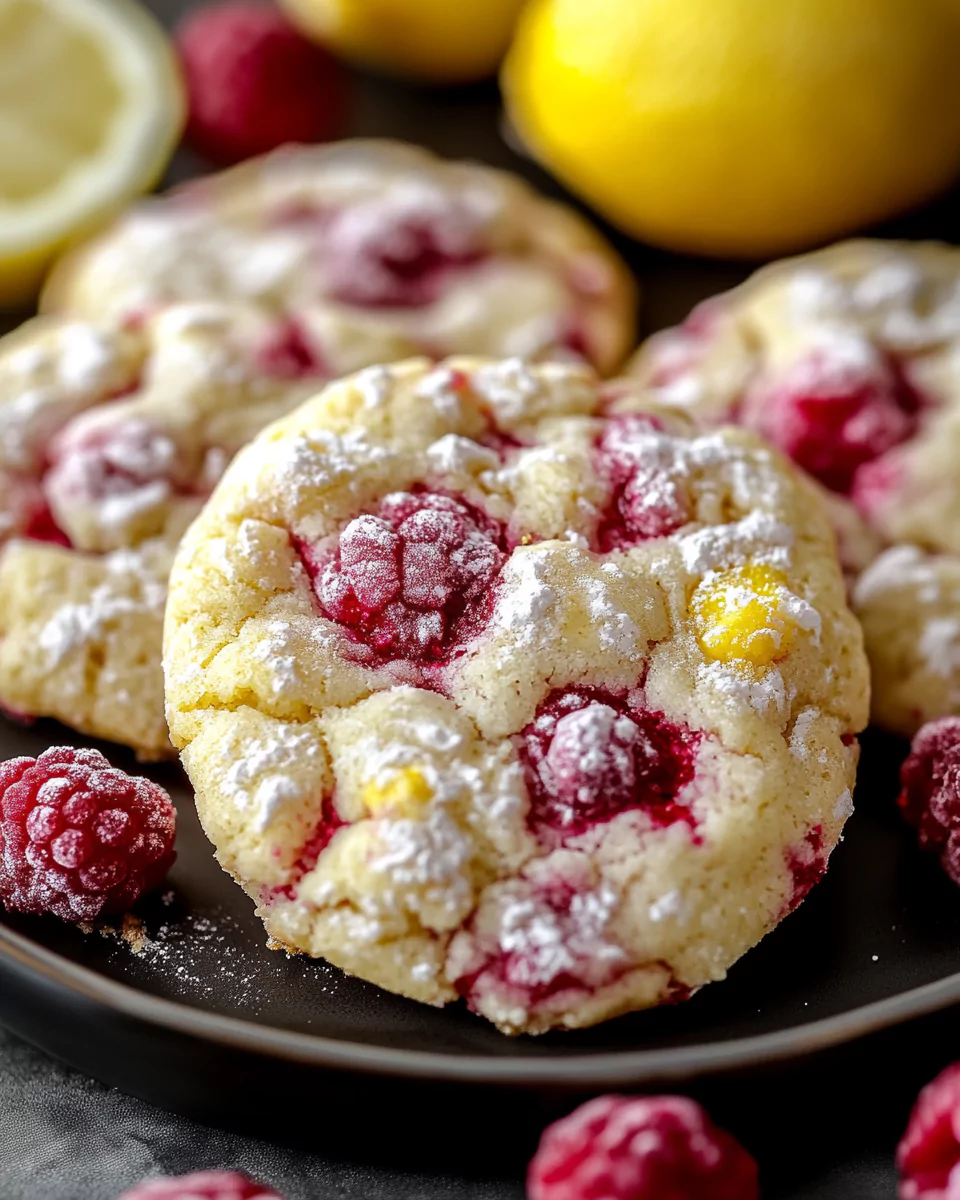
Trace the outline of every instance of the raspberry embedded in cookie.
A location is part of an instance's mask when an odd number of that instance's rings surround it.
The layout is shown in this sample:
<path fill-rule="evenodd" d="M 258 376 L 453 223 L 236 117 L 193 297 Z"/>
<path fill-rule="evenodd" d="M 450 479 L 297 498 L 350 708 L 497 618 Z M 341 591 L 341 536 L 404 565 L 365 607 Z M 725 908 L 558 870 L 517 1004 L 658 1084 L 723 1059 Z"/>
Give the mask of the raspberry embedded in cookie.
<path fill-rule="evenodd" d="M 288 380 L 295 380 L 315 377 L 321 380 L 329 374 L 316 348 L 299 322 L 293 318 L 286 318 L 277 322 L 269 334 L 254 350 L 254 363 L 257 370 L 272 378 Z"/>
<path fill-rule="evenodd" d="M 55 516 L 68 518 L 75 506 L 100 503 L 147 492 L 151 499 L 163 500 L 173 491 L 179 470 L 177 448 L 173 440 L 140 418 L 125 419 L 113 424 L 106 423 L 103 412 L 96 411 L 72 422 L 60 434 L 51 450 L 52 464 L 44 479 L 44 489 Z"/>
<path fill-rule="evenodd" d="M 340 302 L 365 307 L 418 307 L 434 302 L 452 273 L 480 262 L 485 252 L 478 222 L 466 205 L 433 190 L 412 188 L 356 204 L 333 215 L 326 227 L 324 275 L 327 292 Z"/>
<path fill-rule="evenodd" d="M 694 777 L 699 734 L 670 722 L 662 713 L 634 708 L 622 699 L 599 691 L 579 689 L 552 695 L 517 740 L 531 798 L 530 824 L 539 835 L 550 829 L 572 837 L 629 810 L 643 810 L 658 828 L 682 821 L 694 828 L 696 821 L 691 809 L 676 798 Z"/>
<path fill-rule="evenodd" d="M 901 1177 L 899 1192 L 900 1200 L 950 1200 L 960 1191 L 960 1063 L 948 1067 L 921 1091 L 912 1111 L 907 1128 L 897 1150 L 896 1161 Z"/>
<path fill-rule="evenodd" d="M 822 826 L 818 825 L 809 831 L 799 845 L 789 848 L 786 853 L 786 860 L 793 882 L 793 889 L 785 909 L 785 914 L 794 911 L 816 884 L 820 882 L 827 870 L 827 858 L 824 852 Z"/>
<path fill-rule="evenodd" d="M 857 471 L 909 437 L 917 426 L 918 399 L 894 364 L 865 353 L 863 362 L 833 357 L 829 351 L 816 349 L 796 363 L 784 374 L 758 384 L 743 400 L 743 420 L 787 453 L 793 460 L 832 490 L 846 494 L 853 487 Z"/>
<path fill-rule="evenodd" d="M 689 498 L 684 485 L 671 463 L 654 418 L 636 414 L 610 418 L 597 445 L 598 471 L 611 483 L 611 500 L 598 528 L 598 544 L 601 552 L 626 549 L 642 541 L 672 534 L 690 519 Z"/>
<path fill-rule="evenodd" d="M 332 561 L 314 565 L 308 552 L 305 560 L 324 614 L 347 628 L 354 640 L 364 643 L 385 659 L 405 658 L 414 661 L 437 661 L 453 652 L 476 632 L 491 605 L 491 586 L 507 558 L 501 549 L 503 535 L 498 525 L 468 503 L 436 493 L 394 493 L 385 497 L 378 515 L 363 514 L 350 522 L 340 535 Z"/>

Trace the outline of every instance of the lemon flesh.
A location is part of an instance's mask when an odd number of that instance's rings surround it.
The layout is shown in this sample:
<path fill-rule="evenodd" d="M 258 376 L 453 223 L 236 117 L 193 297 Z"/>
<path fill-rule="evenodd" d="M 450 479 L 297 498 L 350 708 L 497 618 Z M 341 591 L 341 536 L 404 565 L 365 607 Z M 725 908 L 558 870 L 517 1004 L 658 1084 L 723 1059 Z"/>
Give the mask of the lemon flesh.
<path fill-rule="evenodd" d="M 162 173 L 180 133 L 184 117 L 184 98 L 178 71 L 166 37 L 150 16 L 130 0 L 0 0 L 0 306 L 26 304 L 35 294 L 46 266 L 59 249 L 133 196 L 149 188 Z"/>

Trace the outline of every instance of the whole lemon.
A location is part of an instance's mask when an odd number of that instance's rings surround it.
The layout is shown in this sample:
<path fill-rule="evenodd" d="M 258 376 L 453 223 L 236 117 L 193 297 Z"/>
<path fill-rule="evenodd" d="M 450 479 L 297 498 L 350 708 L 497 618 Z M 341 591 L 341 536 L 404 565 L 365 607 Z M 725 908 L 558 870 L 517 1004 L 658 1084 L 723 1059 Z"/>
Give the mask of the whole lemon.
<path fill-rule="evenodd" d="M 523 0 L 426 0 L 280 0 L 289 15 L 304 31 L 348 59 L 392 73 L 438 83 L 478 80 L 495 72 L 508 46 Z"/>
<path fill-rule="evenodd" d="M 677 250 L 717 255 L 769 256 L 810 246 L 895 214 L 937 194 L 960 170 L 960 0 L 588 0 L 534 0 L 524 12 L 502 76 L 512 122 L 535 156 L 612 221 L 640 238 Z"/>

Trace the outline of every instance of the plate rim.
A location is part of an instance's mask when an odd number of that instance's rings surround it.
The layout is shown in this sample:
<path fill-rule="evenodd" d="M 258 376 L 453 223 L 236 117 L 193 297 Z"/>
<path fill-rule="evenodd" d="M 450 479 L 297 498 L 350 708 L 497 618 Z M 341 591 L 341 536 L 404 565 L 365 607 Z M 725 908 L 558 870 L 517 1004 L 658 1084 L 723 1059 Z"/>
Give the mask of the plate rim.
<path fill-rule="evenodd" d="M 816 1053 L 960 1003 L 960 972 L 841 1013 L 777 1031 L 692 1046 L 576 1053 L 537 1058 L 406 1049 L 289 1030 L 204 1010 L 178 1001 L 153 995 L 74 962 L 0 923 L 0 970 L 9 961 L 80 998 L 101 1004 L 117 1015 L 228 1048 L 293 1062 L 312 1068 L 432 1082 L 524 1087 L 598 1087 L 638 1085 L 659 1080 L 678 1080 L 773 1064 Z"/>

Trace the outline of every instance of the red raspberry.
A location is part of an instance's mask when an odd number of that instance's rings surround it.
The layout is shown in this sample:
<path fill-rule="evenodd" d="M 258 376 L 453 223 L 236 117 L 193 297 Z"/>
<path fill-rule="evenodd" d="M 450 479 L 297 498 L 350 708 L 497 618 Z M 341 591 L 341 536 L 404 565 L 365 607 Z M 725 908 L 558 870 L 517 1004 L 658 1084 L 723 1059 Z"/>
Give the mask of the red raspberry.
<path fill-rule="evenodd" d="M 862 364 L 832 359 L 827 351 L 814 351 L 774 380 L 759 384 L 744 400 L 743 420 L 778 446 L 808 472 L 834 491 L 848 493 L 858 470 L 910 436 L 916 427 L 916 400 L 905 383 L 888 364 Z"/>
<path fill-rule="evenodd" d="M 490 599 L 491 586 L 505 559 L 500 528 L 486 516 L 465 503 L 443 495 L 396 493 L 385 497 L 379 515 L 363 515 L 350 522 L 340 535 L 336 553 L 314 579 L 316 593 L 326 615 L 348 628 L 355 637 L 387 659 L 438 660 L 446 650 L 466 639 L 475 629 Z M 308 570 L 319 571 L 307 555 Z"/>
<path fill-rule="evenodd" d="M 270 1188 L 236 1172 L 204 1171 L 178 1177 L 160 1178 L 142 1182 L 123 1194 L 118 1200 L 284 1200 Z"/>
<path fill-rule="evenodd" d="M 278 322 L 265 339 L 255 348 L 254 359 L 256 366 L 260 372 L 279 379 L 301 379 L 311 377 L 321 378 L 329 374 L 312 342 L 300 324 L 294 318 L 287 318 Z"/>
<path fill-rule="evenodd" d="M 104 913 L 124 911 L 142 895 L 160 883 L 174 861 L 175 813 L 169 797 L 159 785 L 113 768 L 98 750 L 52 747 L 35 759 L 23 757 L 0 763 L 0 901 L 11 911 L 53 914 L 71 922 L 90 921 Z"/>
<path fill-rule="evenodd" d="M 690 1099 L 675 1096 L 643 1097 L 603 1096 L 589 1102 L 546 1130 L 528 1170 L 527 1185 L 529 1200 L 757 1200 L 759 1193 L 756 1162 L 733 1137 L 715 1126 L 702 1108 Z"/>
<path fill-rule="evenodd" d="M 599 549 L 603 552 L 628 548 L 643 540 L 669 535 L 690 519 L 689 498 L 671 463 L 665 442 L 657 437 L 657 423 L 652 417 L 633 414 L 611 418 L 598 444 L 598 470 L 610 480 L 613 498 L 599 526 L 598 537 Z"/>
<path fill-rule="evenodd" d="M 928 723 L 915 735 L 910 753 L 901 768 L 902 791 L 897 801 L 906 820 L 918 828 L 920 846 L 939 853 L 942 866 L 952 880 L 960 885 L 960 717 L 947 716 Z"/>
<path fill-rule="evenodd" d="M 180 25 L 175 36 L 187 86 L 189 109 L 187 136 L 199 150 L 218 162 L 229 163 L 272 150 L 286 142 L 310 143 L 330 139 L 339 128 L 345 79 L 339 66 L 323 48 L 308 41 L 273 6 L 244 0 L 229 0 L 193 12 Z"/>
<path fill-rule="evenodd" d="M 960 1195 L 960 1064 L 953 1064 L 922 1090 L 913 1109 L 906 1131 L 897 1149 L 897 1165 L 901 1174 L 899 1193 L 900 1200 L 956 1200 Z"/>
<path fill-rule="evenodd" d="M 823 839 L 822 826 L 818 825 L 809 830 L 802 842 L 795 846 L 788 848 L 785 855 L 788 869 L 793 877 L 793 890 L 786 907 L 784 915 L 795 910 L 811 890 L 825 875 L 828 863 L 823 850 Z"/>
<path fill-rule="evenodd" d="M 452 273 L 482 261 L 485 249 L 478 218 L 459 197 L 410 186 L 347 207 L 332 216 L 326 230 L 324 263 L 325 283 L 329 295 L 344 303 L 365 307 L 416 307 L 435 302 Z"/>
<path fill-rule="evenodd" d="M 699 736 L 668 721 L 662 713 L 630 708 L 624 701 L 609 694 L 581 689 L 554 693 L 540 709 L 534 721 L 521 734 L 520 752 L 531 797 L 531 822 L 536 829 L 550 828 L 572 836 L 630 809 L 643 809 L 661 828 L 679 820 L 695 824 L 690 808 L 676 802 L 676 795 L 692 780 Z"/>

